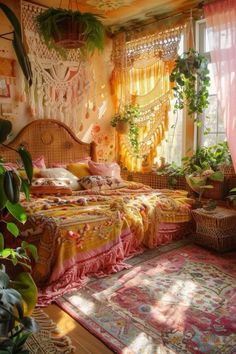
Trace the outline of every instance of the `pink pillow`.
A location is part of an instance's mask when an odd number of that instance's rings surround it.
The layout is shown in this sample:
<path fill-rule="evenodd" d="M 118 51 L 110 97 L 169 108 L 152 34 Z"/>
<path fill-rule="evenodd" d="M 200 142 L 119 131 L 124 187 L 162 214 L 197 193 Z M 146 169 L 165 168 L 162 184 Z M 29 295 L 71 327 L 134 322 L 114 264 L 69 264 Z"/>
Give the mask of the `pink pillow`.
<path fill-rule="evenodd" d="M 120 172 L 120 167 L 116 162 L 108 163 L 97 163 L 91 160 L 92 161 L 88 161 L 88 163 L 89 169 L 92 175 L 106 176 L 110 177 L 114 177 L 118 179 L 121 179 Z"/>
<path fill-rule="evenodd" d="M 40 156 L 32 160 L 33 167 L 36 167 L 40 169 L 44 169 L 46 168 L 45 159 L 43 155 L 41 156 Z"/>

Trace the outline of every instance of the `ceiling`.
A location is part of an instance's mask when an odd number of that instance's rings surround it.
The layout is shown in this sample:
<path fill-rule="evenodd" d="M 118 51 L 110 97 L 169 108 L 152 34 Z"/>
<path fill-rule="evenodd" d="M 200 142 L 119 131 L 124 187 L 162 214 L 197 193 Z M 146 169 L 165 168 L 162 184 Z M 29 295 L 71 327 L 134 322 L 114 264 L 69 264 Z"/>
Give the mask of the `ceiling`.
<path fill-rule="evenodd" d="M 201 0 L 34 0 L 35 3 L 50 7 L 56 7 L 71 8 L 75 10 L 78 9 L 82 12 L 90 12 L 102 16 L 103 25 L 109 26 L 114 31 L 124 26 L 129 26 L 133 24 L 137 24 L 138 22 L 151 20 L 154 18 L 158 19 L 178 12 L 184 12 L 197 7 L 200 4 L 204 2 Z"/>

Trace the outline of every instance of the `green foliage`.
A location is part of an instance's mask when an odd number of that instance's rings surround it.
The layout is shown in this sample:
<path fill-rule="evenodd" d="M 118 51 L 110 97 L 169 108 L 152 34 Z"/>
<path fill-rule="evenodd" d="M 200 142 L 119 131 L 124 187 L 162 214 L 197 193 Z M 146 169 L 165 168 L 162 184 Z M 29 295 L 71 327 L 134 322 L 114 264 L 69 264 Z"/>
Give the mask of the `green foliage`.
<path fill-rule="evenodd" d="M 27 81 L 30 87 L 32 84 L 32 72 L 30 62 L 23 44 L 22 40 L 22 36 L 20 23 L 13 11 L 7 6 L 5 4 L 1 3 L 0 4 L 0 8 L 3 12 L 11 24 L 13 28 L 13 47 L 15 51 L 19 64 Z"/>
<path fill-rule="evenodd" d="M 233 206 L 236 206 L 236 188 L 232 188 L 229 192 L 229 195 L 227 196 L 228 200 L 232 203 Z"/>
<path fill-rule="evenodd" d="M 8 120 L 0 119 L 0 127 L 2 131 L 0 134 L 0 143 L 7 148 L 12 149 L 19 155 L 26 172 L 27 180 L 25 181 L 18 175 L 17 171 L 9 171 L 5 169 L 3 159 L 0 160 L 0 260 L 5 262 L 9 261 L 14 265 L 19 265 L 31 272 L 31 256 L 37 261 L 37 250 L 35 246 L 24 241 L 16 248 L 11 248 L 5 247 L 4 233 L 6 230 L 16 239 L 19 235 L 19 229 L 15 222 L 8 219 L 9 214 L 20 223 L 24 224 L 27 219 L 26 213 L 20 202 L 20 191 L 22 190 L 28 198 L 29 193 L 29 189 L 32 179 L 32 163 L 31 156 L 27 150 L 21 145 L 17 150 L 3 144 L 11 130 L 11 125 Z M 37 329 L 35 322 L 32 318 L 24 316 L 23 301 L 24 299 L 30 308 L 35 305 L 37 297 L 37 289 L 29 273 L 25 272 L 19 274 L 12 283 L 5 271 L 5 267 L 2 266 L 0 272 L 0 332 L 3 339 L 0 344 L 0 353 L 27 353 L 27 351 L 21 350 L 22 346 L 29 335 Z M 30 297 L 26 295 L 29 293 Z"/>
<path fill-rule="evenodd" d="M 133 105 L 129 104 L 124 106 L 124 109 L 120 112 L 115 114 L 115 115 L 110 122 L 112 127 L 116 127 L 117 123 L 120 122 L 125 122 L 129 123 L 129 139 L 135 153 L 139 153 L 139 149 L 138 136 L 139 136 L 137 123 L 136 122 L 140 115 L 140 107 L 137 105 Z"/>
<path fill-rule="evenodd" d="M 187 106 L 189 115 L 198 114 L 202 114 L 204 110 L 209 105 L 208 98 L 208 89 L 210 85 L 210 80 L 208 66 L 208 61 L 206 57 L 192 49 L 182 54 L 182 55 L 177 58 L 175 66 L 170 76 L 170 81 L 175 83 L 174 92 L 174 96 L 176 100 L 174 107 L 175 111 L 179 109 L 183 109 L 186 104 Z"/>
<path fill-rule="evenodd" d="M 60 36 L 60 32 L 66 32 L 65 21 L 67 21 L 70 25 L 72 27 L 77 24 L 79 24 L 86 38 L 86 42 L 82 49 L 83 52 L 93 53 L 95 49 L 103 50 L 104 44 L 104 33 L 105 35 L 104 27 L 102 23 L 97 16 L 90 13 L 82 13 L 79 11 L 73 11 L 69 9 L 55 8 L 50 8 L 37 16 L 37 24 L 39 33 L 40 33 L 49 49 L 54 49 L 58 51 L 62 56 L 66 56 L 66 51 L 63 49 L 57 46 L 54 40 L 54 36 Z"/>
<path fill-rule="evenodd" d="M 10 281 L 9 276 L 5 273 L 5 269 L 0 270 L 0 331 L 2 339 L 0 345 L 0 353 L 20 353 L 25 342 L 29 335 L 34 332 L 38 331 L 38 326 L 34 319 L 30 317 L 24 316 L 23 298 L 20 292 L 14 288 L 14 283 Z M 21 279 L 22 278 L 26 277 L 29 283 L 29 273 L 22 273 Z M 13 333 L 12 328 L 15 328 Z M 29 353 L 26 350 L 25 353 Z M 17 323 L 17 326 L 14 324 Z M 31 284 L 33 283 L 31 280 Z"/>

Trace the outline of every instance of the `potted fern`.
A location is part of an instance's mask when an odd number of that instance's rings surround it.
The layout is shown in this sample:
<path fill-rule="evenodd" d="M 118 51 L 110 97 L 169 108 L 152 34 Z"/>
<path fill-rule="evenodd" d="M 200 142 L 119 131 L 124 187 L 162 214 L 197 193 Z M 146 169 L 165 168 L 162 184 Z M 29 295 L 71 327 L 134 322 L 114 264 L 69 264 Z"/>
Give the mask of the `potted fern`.
<path fill-rule="evenodd" d="M 39 14 L 36 19 L 39 32 L 48 47 L 57 50 L 60 54 L 65 55 L 65 49 L 74 49 L 79 48 L 86 52 L 92 53 L 96 49 L 102 50 L 104 46 L 104 27 L 102 23 L 98 18 L 98 17 L 90 13 L 81 13 L 79 10 L 73 11 L 69 9 L 55 8 L 50 8 Z"/>

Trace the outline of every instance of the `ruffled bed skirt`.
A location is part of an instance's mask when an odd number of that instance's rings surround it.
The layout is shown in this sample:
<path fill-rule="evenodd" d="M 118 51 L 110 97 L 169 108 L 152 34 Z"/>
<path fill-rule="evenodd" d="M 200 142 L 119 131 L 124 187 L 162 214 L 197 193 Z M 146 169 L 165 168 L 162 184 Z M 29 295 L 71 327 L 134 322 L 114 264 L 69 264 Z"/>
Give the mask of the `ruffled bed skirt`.
<path fill-rule="evenodd" d="M 182 223 L 170 224 L 160 223 L 155 240 L 153 240 L 151 245 L 146 245 L 140 244 L 138 240 L 130 230 L 123 231 L 116 244 L 106 246 L 106 249 L 102 249 L 91 252 L 87 252 L 82 261 L 77 259 L 78 260 L 72 258 L 68 264 L 64 264 L 64 271 L 54 268 L 51 275 L 47 286 L 39 290 L 38 305 L 41 306 L 45 306 L 49 304 L 57 298 L 69 291 L 82 286 L 88 281 L 90 277 L 102 277 L 128 268 L 131 266 L 123 261 L 129 258 L 141 253 L 147 248 L 153 248 L 182 238 L 189 234 L 191 227 L 191 223 Z"/>

